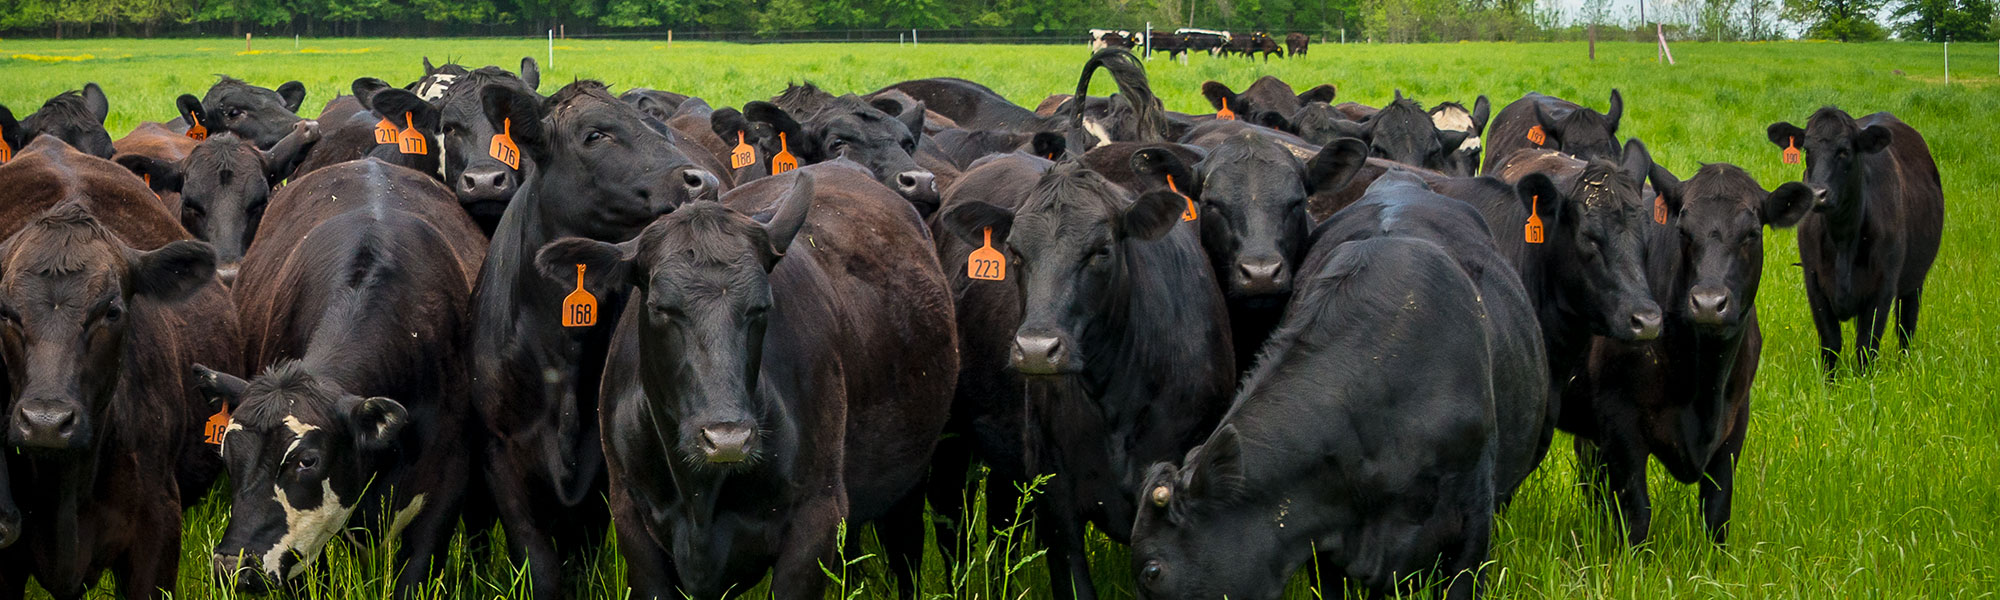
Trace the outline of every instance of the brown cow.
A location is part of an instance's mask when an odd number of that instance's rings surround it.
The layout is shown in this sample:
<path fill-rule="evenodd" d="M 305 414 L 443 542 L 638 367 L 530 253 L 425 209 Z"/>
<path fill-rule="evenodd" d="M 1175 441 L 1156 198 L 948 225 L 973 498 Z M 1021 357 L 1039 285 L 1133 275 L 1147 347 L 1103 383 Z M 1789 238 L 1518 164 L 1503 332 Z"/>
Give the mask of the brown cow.
<path fill-rule="evenodd" d="M 182 133 L 173 131 L 165 125 L 157 122 L 145 122 L 124 137 L 114 141 L 115 154 L 113 161 L 133 161 L 124 157 L 143 157 L 165 163 L 181 163 L 200 143 Z M 181 210 L 181 194 L 178 189 L 170 190 L 156 190 L 156 196 L 169 214 L 179 214 Z M 137 172 L 148 184 L 152 185 L 151 175 Z"/>

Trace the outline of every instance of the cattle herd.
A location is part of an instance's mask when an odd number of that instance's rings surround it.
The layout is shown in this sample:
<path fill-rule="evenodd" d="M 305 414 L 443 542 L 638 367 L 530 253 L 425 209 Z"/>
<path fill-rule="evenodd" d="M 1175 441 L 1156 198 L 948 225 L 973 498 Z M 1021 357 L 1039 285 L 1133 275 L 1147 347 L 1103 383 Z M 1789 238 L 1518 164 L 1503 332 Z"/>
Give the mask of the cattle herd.
<path fill-rule="evenodd" d="M 1091 29 L 1086 40 L 1093 51 L 1109 48 L 1133 49 L 1140 48 L 1168 54 L 1170 58 L 1185 58 L 1190 52 L 1205 52 L 1213 56 L 1228 56 L 1233 54 L 1248 58 L 1261 55 L 1267 63 L 1272 53 L 1283 59 L 1288 55 L 1302 57 L 1308 54 L 1310 39 L 1306 34 L 1294 32 L 1285 36 L 1282 47 L 1277 39 L 1262 30 L 1241 35 L 1223 31 L 1183 28 L 1171 33 L 1148 31 L 1142 34 L 1124 30 Z"/>
<path fill-rule="evenodd" d="M 906 593 L 930 528 L 951 548 L 967 523 L 925 515 L 962 515 L 968 473 L 990 468 L 990 507 L 1013 506 L 1019 482 L 1054 475 L 1032 502 L 1057 598 L 1095 598 L 1084 543 L 1088 526 L 1130 547 L 1142 598 L 1275 598 L 1302 565 L 1336 588 L 1478 595 L 1495 517 L 1547 453 L 1555 430 L 1571 431 L 1583 476 L 1637 544 L 1648 538 L 1648 457 L 1698 489 L 1708 535 L 1724 543 L 1761 341 L 1756 312 L 1765 228 L 1797 227 L 1808 296 L 1830 378 L 1850 319 L 1863 368 L 1892 324 L 1907 349 L 1943 221 L 1939 175 L 1922 136 L 1888 112 L 1855 118 L 1831 106 L 1766 132 L 1786 162 L 1805 162 L 1804 179 L 1767 190 L 1738 166 L 1710 162 L 1684 180 L 1661 166 L 1638 139 L 1618 139 L 1626 105 L 1613 89 L 1607 112 L 1533 92 L 1491 114 L 1488 102 L 1337 104 L 1332 84 L 1299 92 L 1276 78 L 1201 87 L 1213 114 L 1167 112 L 1129 51 L 1107 47 L 1088 59 L 1076 90 L 1025 109 L 971 80 L 934 77 L 839 97 L 805 82 L 731 109 L 682 93 L 577 81 L 543 97 L 537 68 L 432 66 L 406 87 L 365 76 L 308 121 L 298 81 L 269 89 L 226 77 L 115 142 L 103 126 L 110 104 L 97 84 L 60 94 L 20 121 L 0 107 L 0 356 L 7 389 L 0 501 L 0 596 L 18 597 L 30 577 L 59 598 L 79 598 L 108 570 L 128 598 L 175 591 L 184 511 L 225 479 L 231 512 L 212 559 L 212 583 L 254 593 L 297 586 L 335 535 L 399 539 L 397 589 L 413 592 L 434 574 L 455 528 L 501 526 L 538 599 L 562 595 L 565 567 L 615 529 L 637 598 L 725 598 L 771 575 L 778 598 L 820 598 L 843 523 L 873 523 Z M 1116 80 L 1112 97 L 1085 94 L 1097 70 Z"/>

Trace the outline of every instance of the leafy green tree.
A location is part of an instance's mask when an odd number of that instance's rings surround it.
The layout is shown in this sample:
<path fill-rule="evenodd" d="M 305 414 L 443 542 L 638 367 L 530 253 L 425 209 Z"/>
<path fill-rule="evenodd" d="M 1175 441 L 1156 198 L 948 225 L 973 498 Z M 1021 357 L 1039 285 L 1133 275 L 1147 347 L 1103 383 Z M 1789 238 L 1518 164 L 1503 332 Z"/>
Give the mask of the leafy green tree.
<path fill-rule="evenodd" d="M 1887 0 L 1786 0 L 1786 12 L 1788 17 L 1807 26 L 1806 37 L 1821 39 L 1832 39 L 1842 41 L 1872 41 L 1884 39 L 1886 33 L 1883 27 L 1875 21 L 1875 17 Z"/>
<path fill-rule="evenodd" d="M 1895 10 L 1894 17 L 1900 21 L 1896 31 L 1902 39 L 1936 42 L 1951 41 L 1989 41 L 1993 39 L 1994 6 L 1992 0 L 1907 0 Z"/>

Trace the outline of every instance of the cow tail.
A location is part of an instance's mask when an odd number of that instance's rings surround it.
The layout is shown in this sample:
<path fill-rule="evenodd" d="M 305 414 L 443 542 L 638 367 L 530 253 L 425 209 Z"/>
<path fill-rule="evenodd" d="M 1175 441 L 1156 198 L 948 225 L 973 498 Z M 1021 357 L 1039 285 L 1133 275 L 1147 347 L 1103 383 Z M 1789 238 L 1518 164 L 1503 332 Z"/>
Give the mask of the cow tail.
<path fill-rule="evenodd" d="M 1133 108 L 1140 142 L 1164 142 L 1166 135 L 1166 115 L 1153 91 L 1143 67 L 1132 53 L 1122 48 L 1108 48 L 1096 52 L 1084 66 L 1073 102 L 1076 109 L 1071 116 L 1071 131 L 1082 131 L 1083 108 L 1092 75 L 1100 67 L 1110 72 L 1122 95 Z"/>

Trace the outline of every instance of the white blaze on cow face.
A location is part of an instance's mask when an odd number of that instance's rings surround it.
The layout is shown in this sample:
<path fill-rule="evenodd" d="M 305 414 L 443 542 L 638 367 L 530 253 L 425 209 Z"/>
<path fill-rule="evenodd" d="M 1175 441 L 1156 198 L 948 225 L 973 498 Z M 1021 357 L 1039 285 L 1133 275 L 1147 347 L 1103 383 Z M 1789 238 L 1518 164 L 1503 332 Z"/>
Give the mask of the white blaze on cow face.
<path fill-rule="evenodd" d="M 301 508 L 294 505 L 282 486 L 274 486 L 276 501 L 285 513 L 286 533 L 263 557 L 262 568 L 272 577 L 282 579 L 298 575 L 315 562 L 326 543 L 342 529 L 354 507 L 345 505 L 332 489 L 331 480 L 322 480 L 320 503 L 315 507 Z M 296 553 L 301 559 L 286 573 L 282 562 L 287 553 Z"/>
<path fill-rule="evenodd" d="M 458 75 L 446 74 L 436 74 L 422 80 L 416 92 L 419 97 L 426 101 L 435 101 L 441 98 Z"/>
<path fill-rule="evenodd" d="M 1468 134 L 1458 149 L 1466 151 L 1479 150 L 1482 146 L 1479 136 L 1472 134 L 1474 127 L 1470 114 L 1465 110 L 1454 107 L 1448 107 L 1431 115 L 1435 127 L 1441 130 L 1463 131 Z"/>
<path fill-rule="evenodd" d="M 318 430 L 317 426 L 305 424 L 292 415 L 287 415 L 282 422 L 294 435 L 294 439 L 288 447 L 284 457 L 288 459 L 292 452 L 298 448 L 307 433 Z"/>

